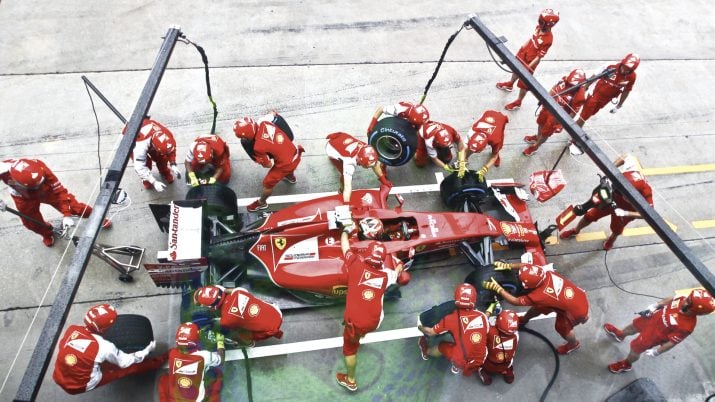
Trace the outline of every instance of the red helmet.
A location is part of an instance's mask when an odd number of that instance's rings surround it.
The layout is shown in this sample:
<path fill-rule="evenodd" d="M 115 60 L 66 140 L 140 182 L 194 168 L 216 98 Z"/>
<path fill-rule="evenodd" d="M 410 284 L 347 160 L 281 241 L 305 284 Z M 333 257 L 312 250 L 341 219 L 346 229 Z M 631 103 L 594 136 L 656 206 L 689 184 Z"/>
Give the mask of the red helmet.
<path fill-rule="evenodd" d="M 176 344 L 183 347 L 194 348 L 198 346 L 200 337 L 199 336 L 199 328 L 195 323 L 191 322 L 187 322 L 180 325 L 177 330 L 176 335 Z"/>
<path fill-rule="evenodd" d="M 376 218 L 371 217 L 367 217 L 359 220 L 359 227 L 362 234 L 368 239 L 374 240 L 380 237 L 384 230 L 383 226 L 382 221 Z"/>
<path fill-rule="evenodd" d="M 522 283 L 524 289 L 533 289 L 537 287 L 542 283 L 545 278 L 546 274 L 542 267 L 535 265 L 529 264 L 525 264 L 520 268 L 519 275 L 519 279 Z"/>
<path fill-rule="evenodd" d="M 366 249 L 366 255 L 364 261 L 368 264 L 374 267 L 381 267 L 386 257 L 387 252 L 385 247 L 383 243 L 379 241 L 371 241 L 368 245 Z"/>
<path fill-rule="evenodd" d="M 176 144 L 175 140 L 172 135 L 166 133 L 162 131 L 158 131 L 152 136 L 151 141 L 152 148 L 160 154 L 166 156 L 176 151 Z"/>
<path fill-rule="evenodd" d="M 224 291 L 223 287 L 217 286 L 208 286 L 199 288 L 194 292 L 193 298 L 195 304 L 202 305 L 212 309 L 218 309 L 222 302 L 222 298 Z"/>
<path fill-rule="evenodd" d="M 621 60 L 620 65 L 628 70 L 632 72 L 633 71 L 637 68 L 640 62 L 640 58 L 637 54 L 631 53 L 629 53 Z"/>
<path fill-rule="evenodd" d="M 475 287 L 470 284 L 464 283 L 457 286 L 455 290 L 454 296 L 455 302 L 456 307 L 466 309 L 474 309 L 476 304 L 477 296 L 477 291 Z"/>
<path fill-rule="evenodd" d="M 688 298 L 690 305 L 688 310 L 698 315 L 704 315 L 712 313 L 715 309 L 715 300 L 710 294 L 710 293 L 703 289 L 695 289 L 689 294 Z"/>
<path fill-rule="evenodd" d="M 418 126 L 422 124 L 429 119 L 429 112 L 426 107 L 420 104 L 416 105 L 410 104 L 410 105 L 406 112 L 407 118 L 411 123 Z"/>
<path fill-rule="evenodd" d="M 9 172 L 11 177 L 17 184 L 28 189 L 37 189 L 44 182 L 45 176 L 45 170 L 40 162 L 33 159 L 19 159 L 12 164 Z"/>
<path fill-rule="evenodd" d="M 244 139 L 253 140 L 258 130 L 258 125 L 254 120 L 249 117 L 244 117 L 239 119 L 235 122 L 233 130 L 237 138 Z"/>
<path fill-rule="evenodd" d="M 540 14 L 538 21 L 539 25 L 549 27 L 553 27 L 559 20 L 559 13 L 551 9 L 543 9 Z"/>
<path fill-rule="evenodd" d="M 585 73 L 582 69 L 574 69 L 574 70 L 570 72 L 568 76 L 564 78 L 564 81 L 568 84 L 572 86 L 575 86 L 580 84 L 584 82 L 586 78 Z"/>
<path fill-rule="evenodd" d="M 378 160 L 378 156 L 374 148 L 369 145 L 365 145 L 358 151 L 357 156 L 357 164 L 363 167 L 371 167 L 375 165 Z"/>
<path fill-rule="evenodd" d="M 434 134 L 434 144 L 436 147 L 445 148 L 450 146 L 452 142 L 452 137 L 448 130 L 442 125 L 438 125 Z"/>
<path fill-rule="evenodd" d="M 198 163 L 203 164 L 209 162 L 212 158 L 213 153 L 211 147 L 207 143 L 203 142 L 197 142 L 193 149 L 194 158 Z"/>
<path fill-rule="evenodd" d="M 496 326 L 499 331 L 505 334 L 510 335 L 514 334 L 518 330 L 519 322 L 519 317 L 514 311 L 510 310 L 503 310 L 498 316 L 496 322 Z"/>
<path fill-rule="evenodd" d="M 99 334 L 103 333 L 106 330 L 113 325 L 117 318 L 117 313 L 115 308 L 109 304 L 100 304 L 89 309 L 85 315 L 84 320 L 85 326 L 92 332 Z"/>
<path fill-rule="evenodd" d="M 468 144 L 468 149 L 473 152 L 477 153 L 482 152 L 485 148 L 487 144 L 487 136 L 484 132 L 474 130 L 474 132 L 470 138 Z"/>

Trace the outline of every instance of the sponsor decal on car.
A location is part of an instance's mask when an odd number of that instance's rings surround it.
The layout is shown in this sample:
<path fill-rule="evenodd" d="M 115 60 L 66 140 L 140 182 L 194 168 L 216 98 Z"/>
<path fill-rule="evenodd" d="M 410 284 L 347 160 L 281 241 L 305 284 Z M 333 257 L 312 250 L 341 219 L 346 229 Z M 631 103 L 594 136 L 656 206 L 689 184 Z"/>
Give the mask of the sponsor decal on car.
<path fill-rule="evenodd" d="M 331 294 L 335 296 L 345 296 L 347 293 L 347 289 L 348 289 L 346 285 L 334 285 L 331 290 Z"/>

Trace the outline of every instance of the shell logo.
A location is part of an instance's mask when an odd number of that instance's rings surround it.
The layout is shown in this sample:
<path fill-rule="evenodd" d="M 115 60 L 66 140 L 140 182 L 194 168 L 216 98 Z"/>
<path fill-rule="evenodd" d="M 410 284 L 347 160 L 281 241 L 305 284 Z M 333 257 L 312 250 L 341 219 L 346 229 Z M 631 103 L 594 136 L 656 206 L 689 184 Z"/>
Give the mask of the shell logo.
<path fill-rule="evenodd" d="M 77 357 L 73 354 L 69 354 L 64 357 L 65 364 L 71 367 L 77 364 Z"/>
<path fill-rule="evenodd" d="M 285 140 L 284 141 L 284 136 L 279 134 L 276 137 L 276 141 L 278 144 L 282 144 Z"/>
<path fill-rule="evenodd" d="M 564 294 L 566 299 L 573 299 L 575 293 L 573 289 L 569 287 L 568 286 L 565 290 Z"/>
<path fill-rule="evenodd" d="M 179 387 L 184 388 L 189 388 L 192 386 L 192 382 L 190 378 L 186 377 L 180 377 L 177 381 Z"/>
<path fill-rule="evenodd" d="M 505 356 L 503 352 L 499 352 L 498 354 L 497 352 L 496 359 L 501 362 L 505 360 Z"/>
<path fill-rule="evenodd" d="M 512 227 L 502 222 L 500 225 L 503 232 L 505 236 L 509 236 L 512 232 Z"/>
<path fill-rule="evenodd" d="M 495 119 L 493 117 L 489 116 L 485 118 L 485 121 L 488 123 L 494 123 L 495 121 Z"/>
<path fill-rule="evenodd" d="M 250 305 L 248 310 L 249 316 L 254 317 L 258 315 L 260 311 L 260 307 L 256 304 L 251 304 L 253 305 Z"/>
<path fill-rule="evenodd" d="M 362 296 L 364 300 L 368 301 L 372 300 L 375 296 L 375 293 L 371 290 L 369 289 L 362 292 Z"/>
<path fill-rule="evenodd" d="M 481 339 L 482 339 L 481 334 L 475 332 L 470 336 L 470 340 L 473 344 L 477 344 L 480 343 Z"/>

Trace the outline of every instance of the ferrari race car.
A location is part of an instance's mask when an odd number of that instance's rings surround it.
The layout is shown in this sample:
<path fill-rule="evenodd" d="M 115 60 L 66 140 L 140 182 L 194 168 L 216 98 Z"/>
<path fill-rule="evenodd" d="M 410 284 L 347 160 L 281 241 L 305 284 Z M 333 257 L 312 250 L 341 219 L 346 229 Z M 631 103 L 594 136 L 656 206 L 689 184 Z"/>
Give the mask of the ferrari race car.
<path fill-rule="evenodd" d="M 528 196 L 515 182 L 482 182 L 475 172 L 470 172 L 462 179 L 453 174 L 441 183 L 441 197 L 447 205 L 462 212 L 432 212 L 402 211 L 402 197 L 396 195 L 397 207 L 388 208 L 388 188 L 360 190 L 353 191 L 350 206 L 345 206 L 338 194 L 301 202 L 272 213 L 238 213 L 235 192 L 219 184 L 198 186 L 189 191 L 185 200 L 173 202 L 169 205 L 151 205 L 152 211 L 161 229 L 169 233 L 167 250 L 158 252 L 158 264 L 144 264 L 155 284 L 164 287 L 194 287 L 217 284 L 229 287 L 240 286 L 261 294 L 272 288 L 272 298 L 283 308 L 297 306 L 333 304 L 344 300 L 347 288 L 347 275 L 340 248 L 341 222 L 348 218 L 357 222 L 368 217 L 380 220 L 384 229 L 382 239 L 388 251 L 409 269 L 415 259 L 425 254 L 461 250 L 472 264 L 478 267 L 492 267 L 494 242 L 502 247 L 519 246 L 534 263 L 545 264 L 543 246 L 525 203 Z M 469 275 L 476 285 L 481 285 L 482 275 L 499 275 L 494 278 L 516 291 L 519 284 L 513 274 L 481 269 L 479 275 Z M 368 242 L 359 231 L 351 237 L 351 247 L 358 250 L 366 247 Z M 492 208 L 499 218 L 480 212 Z M 283 290 L 283 295 L 275 300 L 275 289 Z M 295 297 L 286 299 L 285 292 Z M 385 264 L 395 264 L 389 258 Z"/>

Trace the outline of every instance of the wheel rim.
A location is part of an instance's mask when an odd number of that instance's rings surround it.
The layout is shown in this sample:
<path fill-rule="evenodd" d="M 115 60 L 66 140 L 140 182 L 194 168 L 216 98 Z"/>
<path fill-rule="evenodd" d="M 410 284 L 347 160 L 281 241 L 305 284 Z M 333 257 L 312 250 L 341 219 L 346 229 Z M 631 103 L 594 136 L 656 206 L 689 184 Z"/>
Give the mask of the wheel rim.
<path fill-rule="evenodd" d="M 376 140 L 375 148 L 378 154 L 385 159 L 390 160 L 394 160 L 399 159 L 403 152 L 403 147 L 401 143 L 396 139 L 388 136 L 384 136 Z"/>

